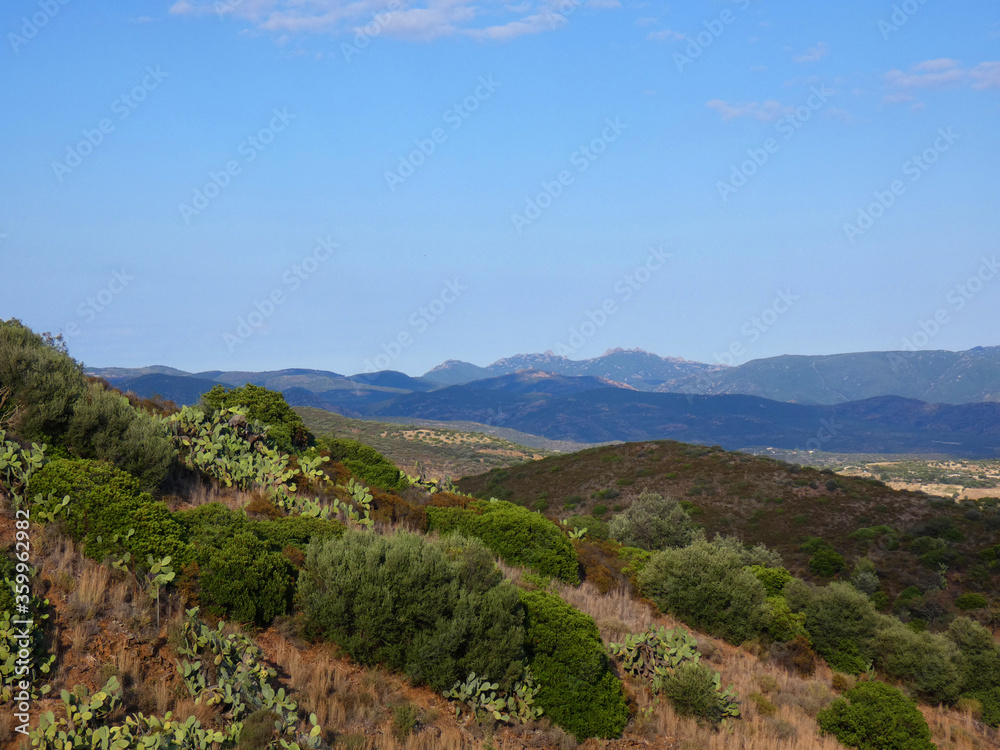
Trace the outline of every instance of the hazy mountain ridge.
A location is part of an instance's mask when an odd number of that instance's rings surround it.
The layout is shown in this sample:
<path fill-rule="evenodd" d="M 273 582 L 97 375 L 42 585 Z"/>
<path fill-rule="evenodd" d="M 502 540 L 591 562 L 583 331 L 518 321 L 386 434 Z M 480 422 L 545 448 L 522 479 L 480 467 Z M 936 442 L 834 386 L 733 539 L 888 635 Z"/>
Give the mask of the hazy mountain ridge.
<path fill-rule="evenodd" d="M 937 403 L 971 403 L 1000 400 L 1000 346 L 976 348 L 962 352 L 940 351 L 919 351 L 875 352 L 809 356 L 803 355 L 787 355 L 751 361 L 737 367 L 722 369 L 703 377 L 692 377 L 667 383 L 656 389 L 660 391 L 716 395 L 741 393 L 782 401 L 819 404 L 834 404 L 886 395 L 893 395 Z"/>

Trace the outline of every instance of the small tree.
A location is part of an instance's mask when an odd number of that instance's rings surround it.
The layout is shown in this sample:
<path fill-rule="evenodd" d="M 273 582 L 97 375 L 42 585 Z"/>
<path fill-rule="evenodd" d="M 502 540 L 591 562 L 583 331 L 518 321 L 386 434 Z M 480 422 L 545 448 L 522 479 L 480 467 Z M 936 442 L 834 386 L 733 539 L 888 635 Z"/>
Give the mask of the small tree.
<path fill-rule="evenodd" d="M 927 722 L 914 703 L 897 689 L 879 681 L 862 682 L 817 715 L 817 720 L 823 732 L 834 735 L 843 745 L 860 750 L 936 750 Z"/>
<path fill-rule="evenodd" d="M 699 533 L 697 526 L 677 500 L 649 492 L 643 492 L 629 507 L 613 518 L 609 526 L 609 536 L 623 545 L 654 551 L 669 547 L 673 548 L 684 547 L 691 543 Z"/>

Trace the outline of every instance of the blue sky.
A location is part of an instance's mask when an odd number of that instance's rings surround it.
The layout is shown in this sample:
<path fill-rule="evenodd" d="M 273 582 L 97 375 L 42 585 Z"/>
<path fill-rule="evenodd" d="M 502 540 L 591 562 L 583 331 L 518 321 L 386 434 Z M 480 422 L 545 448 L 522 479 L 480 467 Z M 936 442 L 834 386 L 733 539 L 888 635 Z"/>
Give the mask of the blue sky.
<path fill-rule="evenodd" d="M 167 364 L 188 370 L 314 367 L 350 374 L 377 367 L 419 374 L 450 357 L 482 364 L 517 353 L 552 350 L 580 359 L 619 345 L 727 365 L 778 354 L 919 348 L 957 349 L 996 344 L 999 307 L 1000 6 L 971 0 L 815 3 L 713 0 L 674 4 L 620 0 L 356 0 L 247 0 L 85 3 L 80 0 L 11 0 L 0 12 L 2 82 L 0 235 L 3 281 L 0 314 L 67 337 L 72 355 L 92 366 Z"/>

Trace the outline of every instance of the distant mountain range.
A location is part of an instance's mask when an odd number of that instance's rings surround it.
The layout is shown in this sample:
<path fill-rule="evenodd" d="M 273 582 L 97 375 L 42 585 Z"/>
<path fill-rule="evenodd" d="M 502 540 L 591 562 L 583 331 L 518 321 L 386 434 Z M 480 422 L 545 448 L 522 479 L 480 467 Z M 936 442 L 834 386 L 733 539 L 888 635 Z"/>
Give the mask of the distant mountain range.
<path fill-rule="evenodd" d="M 215 371 L 188 373 L 168 367 L 90 369 L 117 387 L 146 396 L 157 394 L 182 404 L 196 404 L 201 394 L 220 382 L 231 387 L 251 383 L 283 392 L 290 405 L 321 408 L 354 417 L 469 421 L 515 429 L 552 439 L 582 442 L 627 441 L 665 438 L 721 445 L 729 450 L 755 447 L 877 453 L 930 453 L 974 457 L 1000 456 L 1000 347 L 978 348 L 967 351 L 882 352 L 819 356 L 785 356 L 752 361 L 737 367 L 720 367 L 633 350 L 614 349 L 597 358 L 576 361 L 549 353 L 511 357 L 483 367 L 451 359 L 418 378 L 391 371 L 346 376 L 329 371 L 298 369 L 261 372 Z"/>

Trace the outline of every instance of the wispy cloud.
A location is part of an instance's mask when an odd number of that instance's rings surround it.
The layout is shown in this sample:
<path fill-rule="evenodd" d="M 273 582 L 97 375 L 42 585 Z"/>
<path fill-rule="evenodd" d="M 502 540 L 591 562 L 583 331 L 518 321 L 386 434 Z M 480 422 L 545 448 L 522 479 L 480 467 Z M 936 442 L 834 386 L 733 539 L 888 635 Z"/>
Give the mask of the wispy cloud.
<path fill-rule="evenodd" d="M 963 67 L 958 60 L 947 58 L 940 58 L 922 62 L 913 66 L 906 72 L 896 69 L 885 74 L 885 80 L 892 87 L 903 90 L 922 89 L 939 89 L 966 86 L 979 90 L 993 88 L 1000 88 L 1000 61 L 987 61 L 970 68 Z"/>
<path fill-rule="evenodd" d="M 685 34 L 668 29 L 665 29 L 652 32 L 647 36 L 647 39 L 655 41 L 679 41 L 686 38 Z"/>
<path fill-rule="evenodd" d="M 381 34 L 421 41 L 430 41 L 441 37 L 461 35 L 484 40 L 507 40 L 522 36 L 555 30 L 567 24 L 569 15 L 583 7 L 595 9 L 611 9 L 620 7 L 620 0 L 524 0 L 515 4 L 501 0 L 418 0 L 419 4 L 404 5 L 400 0 L 228 0 L 209 2 L 205 0 L 178 0 L 168 9 L 171 15 L 194 17 L 216 15 L 242 20 L 258 30 L 273 33 L 281 44 L 297 35 L 314 34 L 348 34 L 380 13 L 390 17 Z"/>
<path fill-rule="evenodd" d="M 818 44 L 808 49 L 802 54 L 793 56 L 792 60 L 797 63 L 803 64 L 816 62 L 828 56 L 829 52 L 829 45 L 824 42 L 819 42 Z"/>
<path fill-rule="evenodd" d="M 720 99 L 714 99 L 705 103 L 707 107 L 718 112 L 723 121 L 729 121 L 745 117 L 747 117 L 764 122 L 773 122 L 792 112 L 795 108 L 786 106 L 775 100 L 767 100 L 763 102 L 730 103 Z"/>

